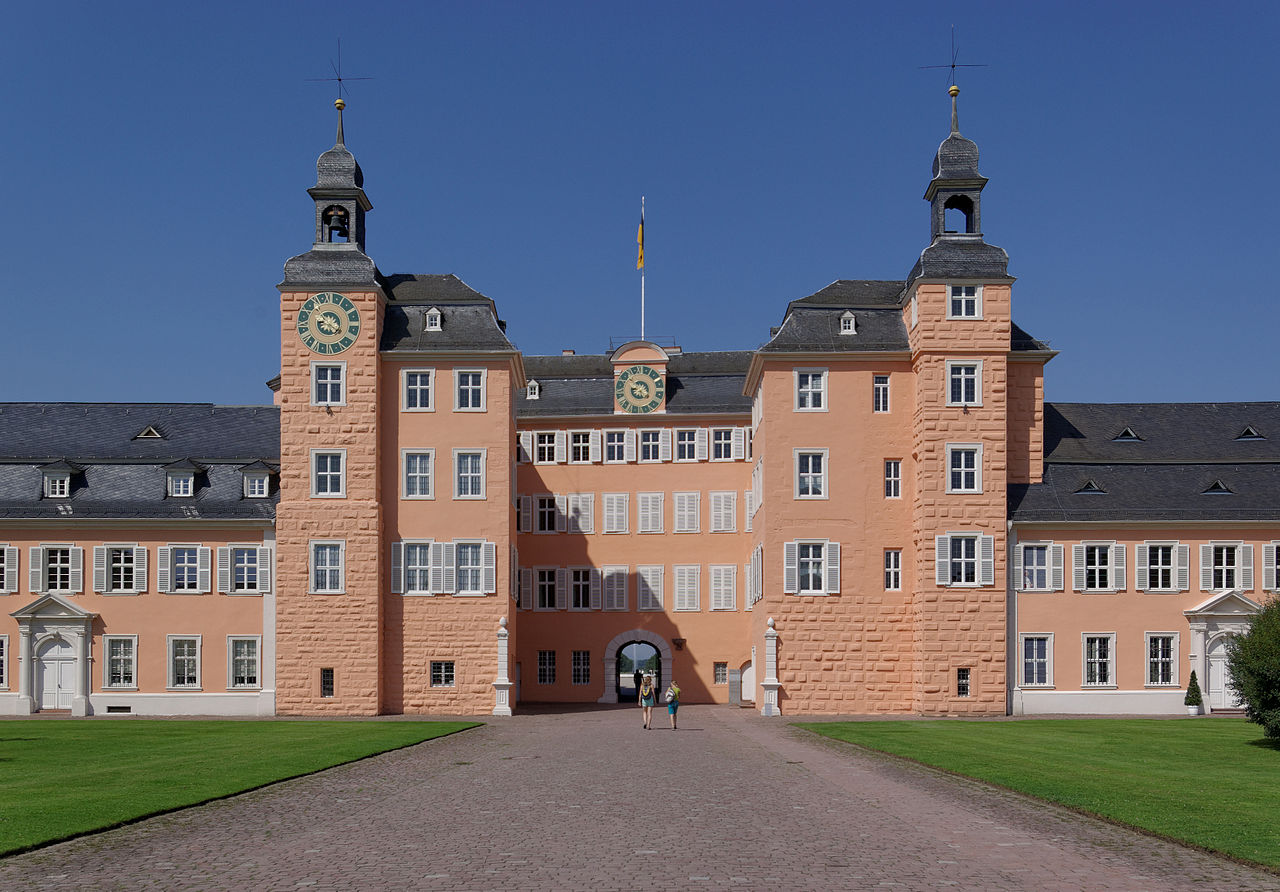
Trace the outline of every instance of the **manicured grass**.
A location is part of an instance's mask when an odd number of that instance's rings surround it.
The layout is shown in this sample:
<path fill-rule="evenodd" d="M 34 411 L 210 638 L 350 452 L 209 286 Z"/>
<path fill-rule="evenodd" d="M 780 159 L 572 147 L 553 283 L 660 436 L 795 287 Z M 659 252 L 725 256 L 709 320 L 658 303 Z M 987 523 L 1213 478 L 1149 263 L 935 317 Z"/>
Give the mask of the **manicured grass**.
<path fill-rule="evenodd" d="M 1187 720 L 1097 719 L 1001 721 L 912 721 L 801 723 L 797 727 L 1001 786 L 1154 833 L 1273 868 L 1280 867 L 1280 747 L 1265 739 L 1259 726 L 1232 717 Z"/>
<path fill-rule="evenodd" d="M 474 727 L 475 722 L 209 721 L 124 720 L 118 721 L 0 721 L 0 856 L 229 795 Z"/>

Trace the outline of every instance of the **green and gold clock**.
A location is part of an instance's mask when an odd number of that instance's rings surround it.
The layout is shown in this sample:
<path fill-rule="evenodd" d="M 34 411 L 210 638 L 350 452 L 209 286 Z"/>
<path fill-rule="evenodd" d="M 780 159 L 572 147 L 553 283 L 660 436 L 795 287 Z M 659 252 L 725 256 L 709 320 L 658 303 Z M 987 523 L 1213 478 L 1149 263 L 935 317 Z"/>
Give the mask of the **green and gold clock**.
<path fill-rule="evenodd" d="M 636 365 L 624 369 L 618 374 L 615 384 L 615 398 L 619 408 L 627 413 L 650 413 L 663 404 L 665 393 L 665 384 L 661 374 L 650 366 Z"/>
<path fill-rule="evenodd" d="M 361 322 L 359 310 L 348 298 L 338 293 L 327 292 L 313 295 L 300 308 L 297 320 L 297 330 L 302 343 L 317 354 L 329 355 L 341 353 L 353 344 L 360 332 Z"/>

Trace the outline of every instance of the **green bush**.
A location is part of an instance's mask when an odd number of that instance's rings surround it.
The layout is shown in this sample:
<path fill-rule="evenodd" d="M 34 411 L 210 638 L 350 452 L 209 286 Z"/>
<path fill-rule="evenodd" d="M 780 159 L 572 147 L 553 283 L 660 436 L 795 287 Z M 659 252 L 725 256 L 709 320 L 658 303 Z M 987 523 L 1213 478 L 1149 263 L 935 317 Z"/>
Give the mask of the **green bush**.
<path fill-rule="evenodd" d="M 1191 670 L 1190 678 L 1186 694 L 1184 698 L 1184 705 L 1198 707 L 1203 705 L 1201 690 L 1199 686 L 1195 670 Z"/>
<path fill-rule="evenodd" d="M 1280 599 L 1274 599 L 1252 618 L 1249 631 L 1245 634 L 1232 638 L 1228 643 L 1228 667 L 1235 689 L 1246 705 L 1246 715 L 1249 720 L 1262 726 L 1265 735 L 1269 738 L 1280 739 Z"/>

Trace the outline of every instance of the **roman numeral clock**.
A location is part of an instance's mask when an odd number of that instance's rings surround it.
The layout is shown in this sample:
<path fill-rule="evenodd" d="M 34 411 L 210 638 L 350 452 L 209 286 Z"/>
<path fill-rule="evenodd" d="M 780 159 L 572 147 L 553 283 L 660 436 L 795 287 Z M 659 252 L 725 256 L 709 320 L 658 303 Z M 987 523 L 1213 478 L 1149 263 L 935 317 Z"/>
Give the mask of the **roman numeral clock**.
<path fill-rule="evenodd" d="M 634 365 L 621 371 L 616 378 L 615 387 L 615 397 L 618 407 L 623 411 L 629 413 L 649 413 L 661 406 L 665 395 L 665 383 L 660 372 L 648 365 Z"/>
<path fill-rule="evenodd" d="M 317 294 L 309 298 L 299 310 L 296 327 L 302 343 L 313 352 L 324 355 L 331 355 L 341 353 L 351 346 L 360 333 L 361 323 L 359 309 L 346 297 L 340 293 L 327 292 Z"/>

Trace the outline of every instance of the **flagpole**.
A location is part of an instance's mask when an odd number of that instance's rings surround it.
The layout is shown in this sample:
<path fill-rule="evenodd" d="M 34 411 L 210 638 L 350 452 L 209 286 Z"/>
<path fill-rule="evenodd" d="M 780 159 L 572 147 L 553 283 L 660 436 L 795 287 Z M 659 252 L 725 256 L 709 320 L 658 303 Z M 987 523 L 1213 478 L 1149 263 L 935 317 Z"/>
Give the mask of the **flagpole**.
<path fill-rule="evenodd" d="M 643 263 L 641 269 L 641 340 L 645 340 L 645 273 Z M 644 211 L 644 197 L 642 194 L 642 209 L 641 230 L 642 234 L 641 251 L 643 253 L 643 233 Z"/>

